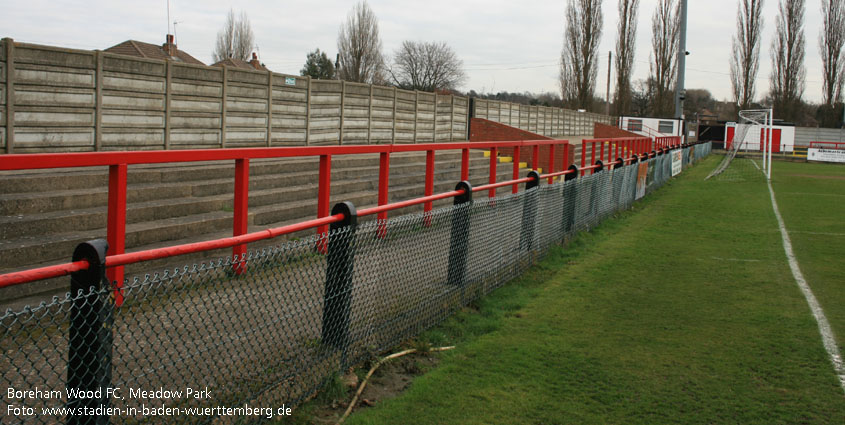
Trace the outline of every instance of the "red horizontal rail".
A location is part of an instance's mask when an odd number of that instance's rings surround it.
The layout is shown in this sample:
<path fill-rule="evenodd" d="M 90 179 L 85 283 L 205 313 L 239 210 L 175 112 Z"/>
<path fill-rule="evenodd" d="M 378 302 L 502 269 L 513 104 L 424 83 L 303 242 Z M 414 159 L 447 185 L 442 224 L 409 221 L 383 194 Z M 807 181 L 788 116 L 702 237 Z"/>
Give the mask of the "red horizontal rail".
<path fill-rule="evenodd" d="M 573 169 L 569 169 L 552 173 L 543 174 L 541 175 L 541 179 L 552 178 L 568 174 L 575 173 L 581 171 L 581 168 L 576 169 L 578 170 Z"/>
<path fill-rule="evenodd" d="M 359 217 L 386 212 L 398 209 L 426 203 L 458 196 L 463 194 L 465 190 L 457 190 L 408 200 L 359 210 L 357 214 Z"/>
<path fill-rule="evenodd" d="M 432 150 L 483 149 L 563 144 L 567 140 L 527 140 L 526 141 L 447 143 L 404 145 L 360 145 L 257 148 L 243 148 L 165 151 L 101 152 L 68 153 L 14 154 L 0 155 L 0 170 L 14 170 L 103 166 L 119 164 L 135 165 L 143 164 L 175 163 L 251 159 L 284 158 L 329 155 L 346 155 L 376 153 L 414 152 Z"/>
<path fill-rule="evenodd" d="M 533 180 L 529 177 L 526 177 L 513 180 L 511 180 L 473 187 L 472 192 L 478 192 L 488 190 L 494 190 L 503 187 L 521 184 Z"/>
<path fill-rule="evenodd" d="M 841 145 L 845 146 L 845 142 L 838 142 L 818 141 L 811 141 L 809 147 L 815 147 L 815 145 L 833 145 L 835 149 L 839 149 L 839 145 Z M 820 146 L 823 147 L 825 146 Z"/>
<path fill-rule="evenodd" d="M 183 255 L 216 249 L 232 247 L 238 245 L 277 237 L 291 233 L 341 221 L 345 218 L 343 213 L 294 224 L 231 237 L 208 241 L 192 243 L 122 254 L 106 257 L 105 266 L 110 267 L 116 267 L 146 261 L 175 256 Z"/>
<path fill-rule="evenodd" d="M 0 287 L 6 287 L 30 282 L 40 280 L 54 278 L 68 275 L 78 271 L 87 270 L 89 266 L 88 261 L 82 260 L 75 262 L 27 270 L 0 275 Z"/>
<path fill-rule="evenodd" d="M 341 213 L 324 218 L 311 220 L 291 225 L 268 229 L 239 236 L 208 241 L 179 245 L 136 252 L 115 255 L 107 257 L 105 263 L 106 267 L 114 267 L 163 258 L 188 254 L 216 249 L 232 247 L 238 245 L 276 237 L 291 233 L 341 221 L 345 218 Z M 80 271 L 88 269 L 89 263 L 84 260 L 62 264 L 0 275 L 0 287 L 4 287 L 68 275 Z"/>

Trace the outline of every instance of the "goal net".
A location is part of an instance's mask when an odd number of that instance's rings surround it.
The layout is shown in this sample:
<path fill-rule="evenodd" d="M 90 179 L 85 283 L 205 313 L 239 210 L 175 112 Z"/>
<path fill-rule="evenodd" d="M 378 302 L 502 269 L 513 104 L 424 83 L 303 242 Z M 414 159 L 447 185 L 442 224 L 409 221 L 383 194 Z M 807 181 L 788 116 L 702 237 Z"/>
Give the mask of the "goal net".
<path fill-rule="evenodd" d="M 704 180 L 716 177 L 720 180 L 741 181 L 763 177 L 770 178 L 771 154 L 771 144 L 772 110 L 768 110 L 740 110 L 738 122 L 726 124 L 725 156 L 719 164 Z"/>

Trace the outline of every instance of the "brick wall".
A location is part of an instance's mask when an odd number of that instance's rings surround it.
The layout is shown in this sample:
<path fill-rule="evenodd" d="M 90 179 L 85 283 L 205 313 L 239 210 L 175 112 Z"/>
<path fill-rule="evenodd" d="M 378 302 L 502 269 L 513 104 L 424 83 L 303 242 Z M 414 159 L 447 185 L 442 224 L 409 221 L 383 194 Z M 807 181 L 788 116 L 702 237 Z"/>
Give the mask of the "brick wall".
<path fill-rule="evenodd" d="M 470 127 L 470 142 L 509 141 L 534 140 L 552 140 L 552 138 L 488 120 L 479 118 L 471 118 Z M 540 146 L 540 168 L 546 169 L 548 165 L 549 150 L 549 146 Z M 533 148 L 528 147 L 520 148 L 520 162 L 526 162 L 530 164 L 532 160 Z M 561 165 L 560 161 L 563 157 L 562 145 L 556 148 L 556 169 L 560 169 Z M 513 148 L 504 148 L 499 151 L 499 156 L 513 156 Z M 574 157 L 574 150 L 571 146 L 569 156 L 569 164 L 571 164 Z"/>
<path fill-rule="evenodd" d="M 641 135 L 621 129 L 617 127 L 603 124 L 599 123 L 594 123 L 594 138 L 598 139 L 611 138 L 636 137 L 642 137 Z"/>

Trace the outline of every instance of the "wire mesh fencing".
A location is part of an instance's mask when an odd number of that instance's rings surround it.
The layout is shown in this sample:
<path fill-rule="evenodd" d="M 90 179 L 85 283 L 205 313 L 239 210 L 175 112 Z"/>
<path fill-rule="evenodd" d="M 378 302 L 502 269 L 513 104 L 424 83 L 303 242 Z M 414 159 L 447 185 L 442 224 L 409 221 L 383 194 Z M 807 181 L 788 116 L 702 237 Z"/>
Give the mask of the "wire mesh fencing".
<path fill-rule="evenodd" d="M 554 245 L 591 228 L 615 212 L 629 208 L 635 200 L 663 185 L 672 175 L 672 155 L 666 154 L 633 164 L 549 184 L 529 184 L 529 189 L 501 197 L 473 199 L 469 185 L 452 206 L 380 221 L 358 222 L 353 204 L 338 204 L 332 214 L 344 212 L 345 221 L 333 224 L 328 233 L 249 252 L 244 258 L 227 258 L 129 279 L 123 284 L 123 305 L 115 307 L 113 291 L 95 257 L 104 257 L 104 246 L 86 246 L 92 267 L 72 276 L 72 293 L 21 311 L 7 311 L 0 319 L 0 354 L 1 386 L 9 389 L 1 407 L 10 423 L 39 424 L 254 423 L 283 415 L 351 365 L 370 359 L 444 320 L 457 310 L 521 274 Z M 684 160 L 688 165 L 710 153 L 708 144 L 684 149 Z M 314 248 L 321 245 L 329 247 L 325 254 Z"/>

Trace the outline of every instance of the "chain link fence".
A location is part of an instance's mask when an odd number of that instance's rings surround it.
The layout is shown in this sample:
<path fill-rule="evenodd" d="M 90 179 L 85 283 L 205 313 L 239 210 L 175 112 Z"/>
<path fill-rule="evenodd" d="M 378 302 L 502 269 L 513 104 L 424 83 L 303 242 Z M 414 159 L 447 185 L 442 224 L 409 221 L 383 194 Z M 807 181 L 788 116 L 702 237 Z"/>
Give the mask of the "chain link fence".
<path fill-rule="evenodd" d="M 112 287 L 105 279 L 101 264 L 106 248 L 100 240 L 78 247 L 73 259 L 88 258 L 91 268 L 72 275 L 72 293 L 21 311 L 8 311 L 0 317 L 0 353 L 1 387 L 8 388 L 3 400 L 4 423 L 40 424 L 253 423 L 279 416 L 281 407 L 295 407 L 349 366 L 365 361 L 439 323 L 460 308 L 521 274 L 551 247 L 595 225 L 666 182 L 672 176 L 672 155 L 664 154 L 642 162 L 577 178 L 572 173 L 552 184 L 528 183 L 529 189 L 511 195 L 473 200 L 469 189 L 451 206 L 379 221 L 357 223 L 354 205 L 339 203 L 332 213 L 344 212 L 345 221 L 333 224 L 329 233 L 249 252 L 243 260 L 222 259 L 126 280 L 123 306 L 115 307 Z M 709 143 L 684 148 L 684 166 L 710 154 Z M 329 252 L 322 254 L 314 247 L 327 242 Z"/>

